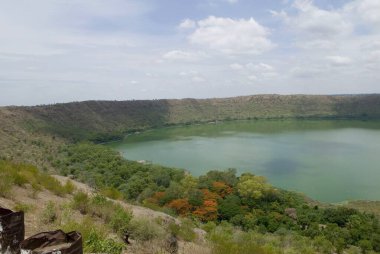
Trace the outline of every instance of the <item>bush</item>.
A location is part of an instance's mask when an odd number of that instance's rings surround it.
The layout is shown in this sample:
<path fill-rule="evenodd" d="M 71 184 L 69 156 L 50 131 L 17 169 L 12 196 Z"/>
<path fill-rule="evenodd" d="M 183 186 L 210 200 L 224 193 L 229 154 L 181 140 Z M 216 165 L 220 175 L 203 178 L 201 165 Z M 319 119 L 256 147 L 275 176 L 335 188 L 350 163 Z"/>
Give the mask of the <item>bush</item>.
<path fill-rule="evenodd" d="M 123 251 L 124 244 L 114 241 L 113 239 L 107 238 L 108 233 L 105 229 L 98 226 L 94 223 L 92 218 L 86 217 L 79 223 L 74 221 L 70 221 L 61 226 L 65 232 L 74 231 L 74 230 L 79 232 L 82 234 L 83 240 L 84 253 L 100 253 L 119 254 Z"/>
<path fill-rule="evenodd" d="M 75 190 L 76 189 L 75 186 L 72 182 L 73 181 L 67 180 L 64 186 L 63 185 L 64 192 L 68 194 L 72 194 Z"/>
<path fill-rule="evenodd" d="M 256 243 L 252 241 L 240 242 L 240 239 L 234 239 L 233 235 L 232 235 L 225 231 L 218 228 L 211 232 L 209 237 L 212 243 L 212 253 L 219 254 L 249 254 L 253 253 L 258 254 L 265 254 L 271 252 L 267 252 L 256 244 Z"/>
<path fill-rule="evenodd" d="M 111 199 L 118 200 L 122 199 L 123 196 L 121 192 L 116 189 L 112 187 L 108 187 L 104 188 L 99 192 L 106 197 L 107 197 Z"/>
<path fill-rule="evenodd" d="M 52 192 L 57 195 L 63 196 L 73 190 L 70 185 L 62 186 L 58 180 L 51 176 L 46 173 L 41 172 L 35 167 L 31 165 L 23 164 L 18 164 L 6 161 L 0 161 L 0 195 L 5 197 L 9 197 L 11 188 L 13 184 L 20 186 L 24 186 L 27 182 L 31 185 L 34 190 L 38 191 L 42 190 L 42 187 Z"/>
<path fill-rule="evenodd" d="M 170 233 L 186 241 L 192 241 L 196 239 L 196 235 L 193 229 L 194 229 L 194 227 L 190 219 L 184 219 L 181 224 L 171 223 L 169 226 Z"/>
<path fill-rule="evenodd" d="M 127 231 L 133 240 L 134 239 L 140 241 L 147 241 L 152 240 L 158 238 L 163 238 L 165 234 L 164 230 L 156 223 L 150 220 L 144 219 L 132 219 L 127 228 Z"/>
<path fill-rule="evenodd" d="M 6 198 L 10 198 L 11 196 L 11 190 L 13 183 L 13 179 L 9 176 L 2 173 L 0 173 L 0 196 Z"/>
<path fill-rule="evenodd" d="M 113 207 L 114 212 L 109 223 L 110 226 L 114 232 L 119 234 L 120 235 L 127 231 L 128 227 L 129 224 L 132 218 L 132 213 L 128 211 L 127 211 L 120 205 L 114 205 L 114 209 Z"/>
<path fill-rule="evenodd" d="M 104 239 L 104 237 L 100 235 L 99 235 L 98 231 L 92 230 L 88 236 L 85 241 L 85 248 L 86 252 L 97 253 L 99 253 L 118 254 L 122 252 L 124 245 L 115 241 L 112 239 Z"/>
<path fill-rule="evenodd" d="M 54 203 L 51 201 L 49 201 L 42 213 L 41 216 L 41 222 L 45 224 L 49 224 L 55 222 L 57 218 L 56 208 Z"/>
<path fill-rule="evenodd" d="M 40 173 L 42 174 L 39 174 L 37 179 L 38 183 L 46 189 L 50 191 L 56 195 L 60 196 L 64 196 L 66 194 L 66 190 L 65 189 L 58 180 L 45 173 Z"/>
<path fill-rule="evenodd" d="M 22 212 L 27 213 L 35 208 L 34 207 L 33 205 L 32 205 L 20 203 L 16 203 L 16 205 L 12 208 L 16 211 L 24 211 Z"/>
<path fill-rule="evenodd" d="M 92 216 L 96 216 L 104 220 L 105 223 L 109 223 L 113 215 L 114 211 L 114 203 L 103 196 L 98 194 L 91 198 L 89 205 L 88 211 Z"/>
<path fill-rule="evenodd" d="M 90 200 L 87 194 L 83 192 L 78 192 L 74 195 L 72 205 L 73 209 L 79 210 L 81 214 L 87 214 L 89 211 L 90 203 L 89 205 Z"/>

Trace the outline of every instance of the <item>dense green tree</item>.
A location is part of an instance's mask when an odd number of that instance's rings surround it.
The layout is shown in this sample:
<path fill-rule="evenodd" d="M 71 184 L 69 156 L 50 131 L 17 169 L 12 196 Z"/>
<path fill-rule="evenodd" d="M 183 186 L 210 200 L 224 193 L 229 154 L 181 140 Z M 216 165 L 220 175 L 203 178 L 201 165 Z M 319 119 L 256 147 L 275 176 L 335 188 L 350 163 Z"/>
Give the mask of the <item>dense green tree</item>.
<path fill-rule="evenodd" d="M 206 175 L 202 176 L 199 177 L 199 187 L 202 188 L 212 188 L 212 183 L 215 182 L 219 182 L 217 181 L 223 182 L 230 186 L 235 186 L 237 182 L 236 171 L 236 169 L 229 169 L 225 171 L 219 171 L 215 170 L 209 171 Z"/>
<path fill-rule="evenodd" d="M 219 218 L 223 220 L 229 220 L 238 215 L 243 215 L 243 211 L 241 207 L 241 201 L 239 197 L 235 195 L 229 195 L 224 199 L 219 201 L 218 210 L 219 214 Z"/>
<path fill-rule="evenodd" d="M 242 197 L 249 198 L 258 199 L 262 197 L 265 193 L 271 189 L 271 187 L 267 182 L 265 178 L 261 176 L 257 176 L 249 173 L 245 173 L 240 177 L 238 182 L 237 185 L 237 189 L 239 193 Z"/>
<path fill-rule="evenodd" d="M 204 200 L 204 196 L 203 192 L 198 189 L 193 189 L 189 191 L 188 192 L 188 202 L 193 206 L 200 206 L 202 205 Z"/>

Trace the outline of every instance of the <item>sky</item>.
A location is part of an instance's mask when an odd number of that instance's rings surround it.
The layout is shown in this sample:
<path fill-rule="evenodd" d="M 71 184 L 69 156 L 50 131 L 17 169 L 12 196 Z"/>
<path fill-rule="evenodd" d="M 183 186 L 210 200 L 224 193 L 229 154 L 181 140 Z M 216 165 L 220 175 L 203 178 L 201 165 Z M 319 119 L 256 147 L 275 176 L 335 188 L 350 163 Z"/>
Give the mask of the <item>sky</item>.
<path fill-rule="evenodd" d="M 31 105 L 90 100 L 119 100 L 175 98 L 209 98 L 259 94 L 337 94 L 380 93 L 380 0 L 172 0 L 1 0 L 0 5 L 0 105 Z"/>

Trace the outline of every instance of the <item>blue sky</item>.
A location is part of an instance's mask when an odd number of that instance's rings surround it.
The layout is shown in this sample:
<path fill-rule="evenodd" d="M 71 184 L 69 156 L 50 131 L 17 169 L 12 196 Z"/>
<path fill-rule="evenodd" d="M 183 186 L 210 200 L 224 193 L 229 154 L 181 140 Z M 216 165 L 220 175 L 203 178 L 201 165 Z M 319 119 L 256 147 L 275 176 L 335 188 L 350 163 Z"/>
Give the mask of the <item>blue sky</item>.
<path fill-rule="evenodd" d="M 207 0 L 113 0 L 10 0 L 0 2 L 0 105 L 31 105 L 96 99 L 111 100 L 171 98 L 202 98 L 274 93 L 281 94 L 327 94 L 380 93 L 380 0 L 374 0 Z"/>

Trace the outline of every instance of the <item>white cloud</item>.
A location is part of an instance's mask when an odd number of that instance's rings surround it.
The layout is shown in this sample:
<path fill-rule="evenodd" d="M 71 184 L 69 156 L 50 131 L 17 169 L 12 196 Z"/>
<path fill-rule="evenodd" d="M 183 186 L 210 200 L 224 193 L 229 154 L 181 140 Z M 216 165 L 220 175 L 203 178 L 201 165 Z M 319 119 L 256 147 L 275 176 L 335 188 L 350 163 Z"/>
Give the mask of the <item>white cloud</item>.
<path fill-rule="evenodd" d="M 254 71 L 261 72 L 269 72 L 274 71 L 274 67 L 268 64 L 262 63 L 257 64 L 249 63 L 247 65 L 246 63 L 246 68 L 250 69 Z"/>
<path fill-rule="evenodd" d="M 351 58 L 342 56 L 327 56 L 326 58 L 332 65 L 339 66 L 344 66 L 352 64 L 352 62 Z"/>
<path fill-rule="evenodd" d="M 332 49 L 338 47 L 336 42 L 352 34 L 354 30 L 353 18 L 348 16 L 344 8 L 338 9 L 323 9 L 316 6 L 312 0 L 295 0 L 292 5 L 292 11 L 287 11 L 283 10 L 279 11 L 270 11 L 273 16 L 281 19 L 288 28 L 288 33 L 292 35 L 294 39 L 294 45 L 303 49 Z"/>
<path fill-rule="evenodd" d="M 182 21 L 179 26 L 180 29 L 191 29 L 196 27 L 196 22 L 190 19 L 186 19 Z"/>
<path fill-rule="evenodd" d="M 186 71 L 182 71 L 177 74 L 183 78 L 183 79 L 188 80 L 195 83 L 201 83 L 206 81 L 206 79 L 197 71 L 193 70 L 190 70 Z"/>
<path fill-rule="evenodd" d="M 317 67 L 300 67 L 299 66 L 292 68 L 290 71 L 292 77 L 299 78 L 309 79 L 321 74 L 323 72 Z"/>
<path fill-rule="evenodd" d="M 244 66 L 240 64 L 236 63 L 232 63 L 234 64 L 230 64 L 230 68 L 234 70 L 240 70 L 244 69 Z"/>
<path fill-rule="evenodd" d="M 196 76 L 192 78 L 192 81 L 198 83 L 205 82 L 206 80 L 202 77 L 198 76 Z"/>
<path fill-rule="evenodd" d="M 206 0 L 208 1 L 204 1 L 209 5 L 207 6 L 214 7 L 221 5 L 219 4 L 227 3 L 233 5 L 231 4 L 236 4 L 240 1 L 238 0 Z"/>
<path fill-rule="evenodd" d="M 251 80 L 261 80 L 272 79 L 278 76 L 278 74 L 273 66 L 270 65 L 265 63 L 261 63 L 255 64 L 250 62 L 244 65 L 237 63 L 231 64 L 230 67 L 232 70 L 239 71 L 239 75 L 243 74 L 247 75 L 248 79 Z"/>
<path fill-rule="evenodd" d="M 380 50 L 376 50 L 374 51 L 373 51 L 368 55 L 367 59 L 369 62 L 376 63 L 376 62 L 380 63 Z"/>
<path fill-rule="evenodd" d="M 265 27 L 256 22 L 253 18 L 247 19 L 235 19 L 211 16 L 197 22 L 197 29 L 188 37 L 191 43 L 217 50 L 227 54 L 259 54 L 272 49 L 275 45 L 269 39 L 269 30 Z"/>
<path fill-rule="evenodd" d="M 191 70 L 189 71 L 182 71 L 178 74 L 181 76 L 185 76 L 183 77 L 188 76 L 197 76 L 199 75 L 198 71 Z"/>
<path fill-rule="evenodd" d="M 201 52 L 194 52 L 179 50 L 173 50 L 164 54 L 163 57 L 165 59 L 175 61 L 197 61 L 201 59 L 206 57 L 205 53 Z"/>
<path fill-rule="evenodd" d="M 300 31 L 305 33 L 311 37 L 320 39 L 325 38 L 329 38 L 344 34 L 349 34 L 353 30 L 352 25 L 339 10 L 337 11 L 332 11 L 321 9 L 315 6 L 311 0 L 296 0 L 293 5 L 298 11 L 298 16 L 292 18 L 287 22 L 291 22 L 294 27 Z"/>
<path fill-rule="evenodd" d="M 352 15 L 357 15 L 363 22 L 371 24 L 377 26 L 377 28 L 380 28 L 380 1 L 376 0 L 356 0 L 349 3 L 344 7 L 344 11 Z"/>

